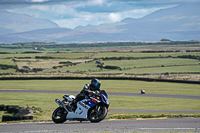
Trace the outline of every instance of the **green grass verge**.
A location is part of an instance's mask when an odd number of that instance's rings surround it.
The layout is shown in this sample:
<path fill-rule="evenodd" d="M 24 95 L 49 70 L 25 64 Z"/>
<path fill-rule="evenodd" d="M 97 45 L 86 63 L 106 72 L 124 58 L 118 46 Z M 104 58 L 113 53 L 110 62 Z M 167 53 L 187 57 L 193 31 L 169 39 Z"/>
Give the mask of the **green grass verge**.
<path fill-rule="evenodd" d="M 200 110 L 200 106 L 198 104 L 200 101 L 200 100 L 192 99 L 185 99 L 167 98 L 149 97 L 125 96 L 109 96 L 110 102 L 111 103 L 110 106 L 111 109 L 127 109 L 144 110 L 152 110 L 153 113 L 153 110 Z"/>
<path fill-rule="evenodd" d="M 121 115 L 107 116 L 106 119 L 125 119 L 140 118 L 156 118 L 165 117 L 169 118 L 182 117 L 200 117 L 200 113 L 194 114 L 165 114 L 161 113 L 163 114 L 154 114 L 156 115 L 149 114 L 135 115 Z"/>
<path fill-rule="evenodd" d="M 143 89 L 148 93 L 166 94 L 170 94 L 191 95 L 200 95 L 200 85 L 198 84 L 189 84 L 179 83 L 159 82 L 149 82 L 145 81 L 125 80 L 101 80 L 102 84 L 100 88 L 105 90 L 108 92 L 125 92 L 136 93 L 140 93 L 140 90 Z M 36 90 L 53 90 L 72 91 L 80 91 L 83 87 L 85 84 L 90 83 L 90 80 L 0 80 L 1 88 L 2 89 L 15 89 Z"/>

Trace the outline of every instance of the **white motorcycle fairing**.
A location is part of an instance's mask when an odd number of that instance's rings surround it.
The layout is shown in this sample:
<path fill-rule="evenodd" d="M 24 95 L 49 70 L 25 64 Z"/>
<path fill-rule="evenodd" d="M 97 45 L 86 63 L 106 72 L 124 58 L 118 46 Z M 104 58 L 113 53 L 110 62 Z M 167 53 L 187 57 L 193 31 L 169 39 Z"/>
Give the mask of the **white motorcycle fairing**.
<path fill-rule="evenodd" d="M 71 120 L 80 119 L 88 120 L 87 117 L 88 111 L 90 107 L 91 106 L 86 105 L 85 102 L 87 102 L 87 99 L 85 99 L 83 100 L 78 102 L 77 104 L 77 108 L 74 113 L 72 110 L 72 112 L 68 112 L 67 116 L 66 117 L 67 120 Z"/>

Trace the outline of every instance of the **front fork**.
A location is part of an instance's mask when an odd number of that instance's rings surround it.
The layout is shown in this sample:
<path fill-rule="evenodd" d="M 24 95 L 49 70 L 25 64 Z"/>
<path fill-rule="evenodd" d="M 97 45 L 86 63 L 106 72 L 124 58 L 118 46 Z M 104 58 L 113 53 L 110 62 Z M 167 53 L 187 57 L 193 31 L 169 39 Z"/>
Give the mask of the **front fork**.
<path fill-rule="evenodd" d="M 96 118 L 99 116 L 100 112 L 100 106 L 96 106 L 94 111 L 95 117 Z"/>

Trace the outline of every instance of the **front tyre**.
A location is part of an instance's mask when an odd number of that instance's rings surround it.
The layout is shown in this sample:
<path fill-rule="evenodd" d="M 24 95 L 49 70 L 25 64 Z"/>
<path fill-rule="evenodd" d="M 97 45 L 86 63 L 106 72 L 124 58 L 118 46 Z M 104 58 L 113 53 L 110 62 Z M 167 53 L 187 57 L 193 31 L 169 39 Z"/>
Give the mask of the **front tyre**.
<path fill-rule="evenodd" d="M 107 113 L 107 108 L 103 106 L 97 106 L 93 108 L 91 108 L 88 112 L 88 120 L 93 123 L 96 123 L 101 121 L 106 117 Z"/>
<path fill-rule="evenodd" d="M 63 107 L 59 107 L 55 109 L 52 115 L 52 119 L 54 123 L 62 123 L 66 121 L 67 112 Z"/>

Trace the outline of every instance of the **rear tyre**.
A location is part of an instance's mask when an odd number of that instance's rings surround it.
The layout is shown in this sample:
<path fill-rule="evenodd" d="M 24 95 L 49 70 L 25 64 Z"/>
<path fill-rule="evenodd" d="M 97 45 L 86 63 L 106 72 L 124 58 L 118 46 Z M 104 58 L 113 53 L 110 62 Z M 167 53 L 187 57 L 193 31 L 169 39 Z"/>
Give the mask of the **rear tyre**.
<path fill-rule="evenodd" d="M 106 117 L 107 113 L 107 108 L 103 106 L 96 106 L 98 107 L 91 108 L 88 113 L 88 120 L 93 123 L 97 123 L 101 121 Z"/>
<path fill-rule="evenodd" d="M 62 123 L 66 121 L 66 117 L 68 112 L 62 107 L 59 107 L 55 109 L 52 115 L 52 119 L 54 123 Z"/>

